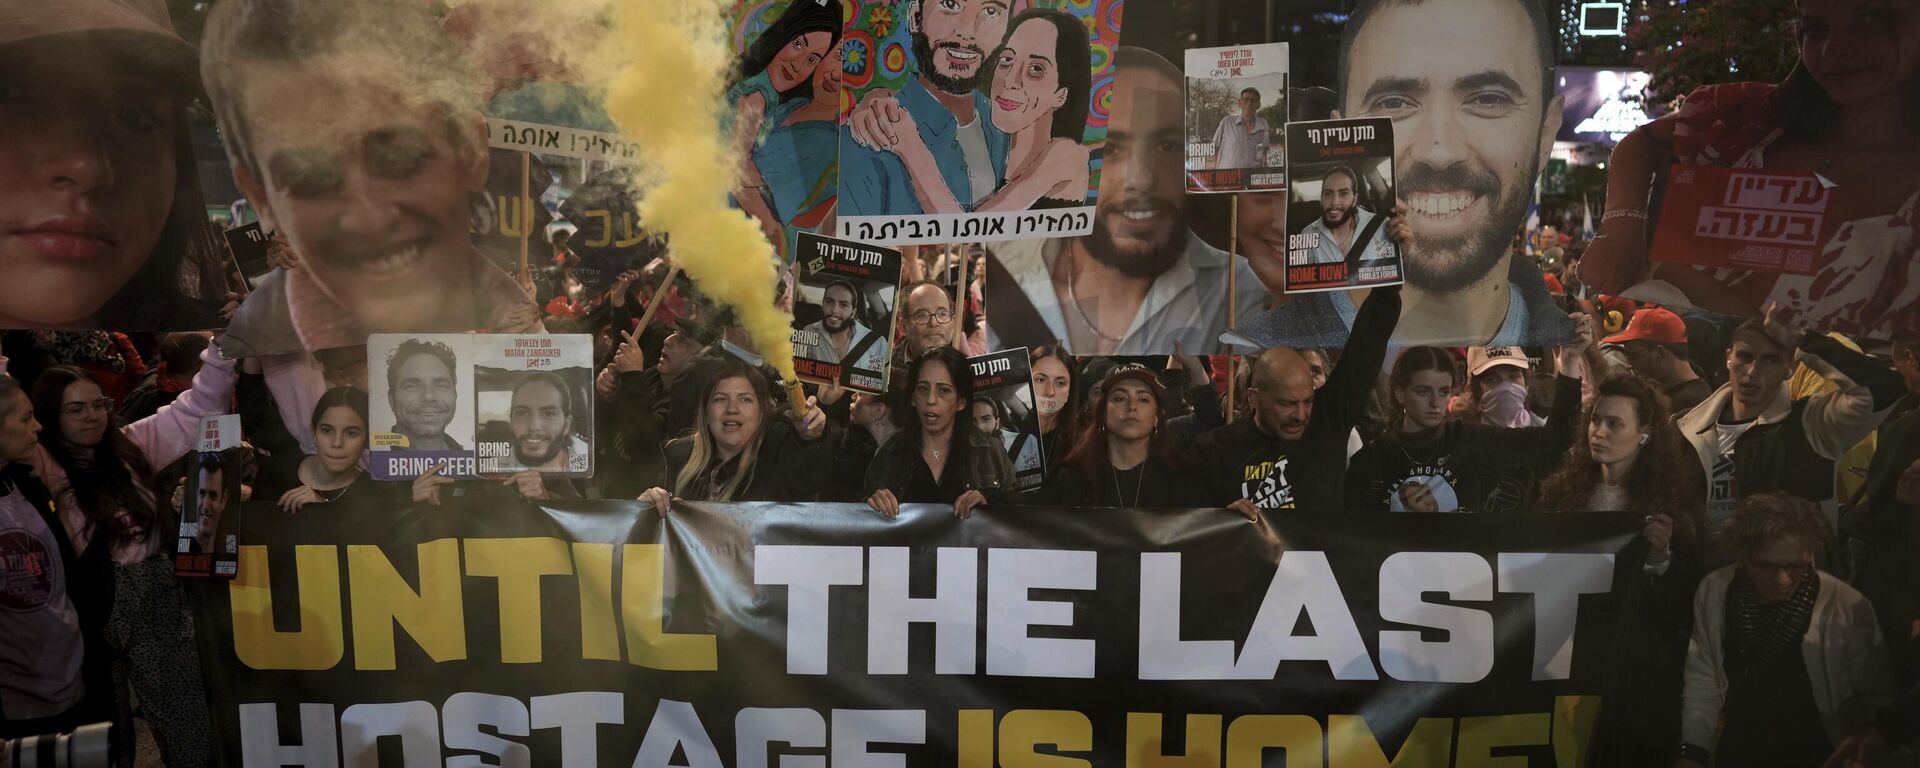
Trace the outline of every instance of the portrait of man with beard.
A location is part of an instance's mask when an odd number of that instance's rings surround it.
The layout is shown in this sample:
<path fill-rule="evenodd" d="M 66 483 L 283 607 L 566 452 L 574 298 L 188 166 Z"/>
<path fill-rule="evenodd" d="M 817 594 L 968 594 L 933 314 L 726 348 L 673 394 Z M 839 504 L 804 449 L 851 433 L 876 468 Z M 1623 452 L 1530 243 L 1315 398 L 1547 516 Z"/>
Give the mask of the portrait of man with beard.
<path fill-rule="evenodd" d="M 450 347 L 441 342 L 409 339 L 400 343 L 387 358 L 386 375 L 388 401 L 395 419 L 392 431 L 408 438 L 407 451 L 461 451 L 466 449 L 446 431 L 458 408 L 459 393 L 456 355 Z"/>
<path fill-rule="evenodd" d="M 1403 312 L 1393 340 L 1394 345 L 1503 346 L 1556 345 L 1574 338 L 1573 321 L 1553 303 L 1537 265 L 1511 256 L 1509 245 L 1522 223 L 1533 186 L 1551 148 L 1561 122 L 1561 100 L 1554 92 L 1553 52 L 1547 11 L 1534 0 L 1361 0 L 1344 30 L 1339 51 L 1341 117 L 1390 117 L 1396 141 L 1395 184 L 1411 237 L 1400 243 L 1406 280 Z M 1238 332 L 1259 346 L 1337 346 L 1349 332 L 1364 291 L 1297 295 Z"/>
<path fill-rule="evenodd" d="M 885 338 L 876 338 L 874 331 L 861 322 L 861 303 L 858 289 L 847 280 L 834 280 L 824 288 L 820 305 L 821 319 L 806 326 L 795 338 L 795 357 L 842 366 L 842 381 L 846 379 L 846 367 L 871 372 L 883 372 L 890 350 Z"/>
<path fill-rule="evenodd" d="M 993 193 L 1004 182 L 1010 138 L 993 124 L 991 99 L 979 89 L 993 70 L 987 55 L 1002 43 L 1011 15 L 1008 0 L 907 0 L 897 5 L 896 18 L 904 19 L 912 36 L 912 76 L 897 93 L 873 97 L 894 99 L 890 108 L 906 111 L 933 158 L 955 199 L 966 204 L 976 203 Z M 841 127 L 839 216 L 925 214 L 904 164 L 898 155 L 856 141 L 852 121 Z"/>
<path fill-rule="evenodd" d="M 508 421 L 512 430 L 514 458 L 522 468 L 548 473 L 584 473 L 591 470 L 592 453 L 588 442 L 575 431 L 574 391 L 562 377 L 551 372 L 536 371 L 523 374 L 512 390 Z"/>
<path fill-rule="evenodd" d="M 1243 260 L 1235 260 L 1192 234 L 1188 227 L 1185 182 L 1184 73 L 1161 56 L 1140 47 L 1119 48 L 1111 115 L 1092 233 L 1076 238 L 1004 242 L 989 245 L 987 303 L 994 311 L 987 347 L 1000 349 L 1061 343 L 1073 355 L 1140 355 L 1173 353 L 1177 344 L 1188 353 L 1203 354 L 1217 351 L 1232 308 L 1243 323 L 1257 316 L 1265 306 L 1266 289 Z M 1233 302 L 1228 297 L 1228 269 L 1237 270 Z"/>
<path fill-rule="evenodd" d="M 1367 226 L 1378 215 L 1362 206 L 1359 191 L 1359 176 L 1351 167 L 1337 166 L 1326 171 L 1321 179 L 1319 193 L 1322 215 L 1303 229 L 1304 234 L 1317 235 L 1317 244 L 1303 264 L 1328 264 L 1344 262 L 1358 235 L 1369 231 Z M 1381 252 L 1387 240 L 1385 227 L 1376 227 L 1368 241 L 1374 245 L 1362 252 L 1369 255 Z"/>

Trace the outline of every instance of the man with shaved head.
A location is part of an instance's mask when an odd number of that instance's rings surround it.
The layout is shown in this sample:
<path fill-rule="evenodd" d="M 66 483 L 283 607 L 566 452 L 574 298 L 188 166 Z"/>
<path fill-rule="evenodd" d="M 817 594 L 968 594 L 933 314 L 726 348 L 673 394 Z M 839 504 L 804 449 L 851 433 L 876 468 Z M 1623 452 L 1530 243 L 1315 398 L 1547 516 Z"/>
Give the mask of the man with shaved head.
<path fill-rule="evenodd" d="M 1398 322 L 1401 305 L 1398 287 L 1372 290 L 1357 314 L 1352 334 L 1324 385 L 1315 390 L 1314 369 L 1308 357 L 1293 349 L 1273 347 L 1250 359 L 1251 383 L 1247 395 L 1253 406 L 1253 416 L 1208 432 L 1197 439 L 1190 455 L 1207 481 L 1203 495 L 1216 505 L 1230 507 L 1252 519 L 1263 509 L 1334 509 L 1341 506 L 1348 435 L 1364 418 L 1367 399 L 1384 363 L 1386 348 Z"/>

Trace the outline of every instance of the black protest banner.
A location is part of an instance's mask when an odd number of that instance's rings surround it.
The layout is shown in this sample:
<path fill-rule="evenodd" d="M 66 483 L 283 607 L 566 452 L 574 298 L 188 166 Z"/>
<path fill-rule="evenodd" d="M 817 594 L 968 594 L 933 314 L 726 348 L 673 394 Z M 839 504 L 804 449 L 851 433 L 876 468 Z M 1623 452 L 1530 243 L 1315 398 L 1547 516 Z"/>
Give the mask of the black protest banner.
<path fill-rule="evenodd" d="M 677 504 L 665 520 L 638 503 L 579 502 L 535 508 L 517 500 L 454 500 L 444 507 L 340 506 L 288 516 L 269 506 L 253 508 L 238 581 L 194 593 L 217 734 L 227 765 L 421 766 L 1118 765 L 1323 765 L 1494 765 L 1502 755 L 1535 766 L 1583 766 L 1617 648 L 1614 631 L 1638 519 L 1619 515 L 1409 515 L 1289 512 L 1251 524 L 1230 512 L 1011 508 L 956 521 L 944 508 L 910 507 L 895 521 L 852 505 Z"/>

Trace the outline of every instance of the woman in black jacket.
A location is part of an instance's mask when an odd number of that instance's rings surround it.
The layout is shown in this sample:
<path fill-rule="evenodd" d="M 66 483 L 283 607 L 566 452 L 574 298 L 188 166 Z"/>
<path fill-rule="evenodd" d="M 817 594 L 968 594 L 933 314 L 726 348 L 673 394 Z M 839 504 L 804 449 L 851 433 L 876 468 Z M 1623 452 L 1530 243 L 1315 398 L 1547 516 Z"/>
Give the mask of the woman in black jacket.
<path fill-rule="evenodd" d="M 889 518 L 897 516 L 903 503 L 951 504 L 956 517 L 967 518 L 979 505 L 1012 503 L 1018 498 L 1013 467 L 998 439 L 980 434 L 963 414 L 974 392 L 965 357 L 951 348 L 932 349 L 913 362 L 908 372 L 914 421 L 878 451 L 867 471 L 865 481 L 868 505 Z"/>
<path fill-rule="evenodd" d="M 1138 364 L 1126 364 L 1114 369 L 1092 393 L 1094 400 L 1093 417 L 1051 481 L 1045 495 L 1055 504 L 1088 507 L 1184 507 L 1200 505 L 1195 483 L 1182 481 L 1173 458 L 1172 441 L 1165 426 L 1164 406 L 1167 390 L 1153 371 Z M 1202 399 L 1210 400 L 1210 392 L 1202 392 Z"/>
<path fill-rule="evenodd" d="M 667 514 L 672 499 L 703 501 L 812 501 L 821 491 L 821 480 L 829 476 L 830 446 L 822 437 L 826 423 L 825 416 L 809 397 L 807 417 L 797 426 L 777 412 L 769 380 L 759 371 L 734 358 L 726 358 L 705 383 L 693 433 L 667 442 L 663 447 L 666 471 L 661 485 L 648 489 L 640 498 Z"/>

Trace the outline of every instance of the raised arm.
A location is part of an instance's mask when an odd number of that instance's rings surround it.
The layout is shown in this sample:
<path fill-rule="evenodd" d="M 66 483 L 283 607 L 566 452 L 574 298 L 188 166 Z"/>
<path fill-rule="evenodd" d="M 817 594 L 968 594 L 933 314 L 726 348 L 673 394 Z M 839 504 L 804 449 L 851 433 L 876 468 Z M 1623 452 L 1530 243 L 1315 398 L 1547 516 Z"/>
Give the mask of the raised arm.
<path fill-rule="evenodd" d="M 170 464 L 192 450 L 197 441 L 200 422 L 203 417 L 230 413 L 238 375 L 235 362 L 224 357 L 212 344 L 201 355 L 201 368 L 192 381 L 191 388 L 172 403 L 163 407 L 153 415 L 125 427 L 122 433 L 143 452 L 151 466 L 160 467 Z"/>
<path fill-rule="evenodd" d="M 1338 362 L 1328 376 L 1328 380 L 1315 396 L 1316 419 L 1323 405 L 1329 406 L 1343 433 L 1359 425 L 1364 417 L 1368 398 L 1384 364 L 1388 344 L 1397 325 L 1402 305 L 1399 286 L 1372 289 L 1357 314 L 1353 328 Z"/>

